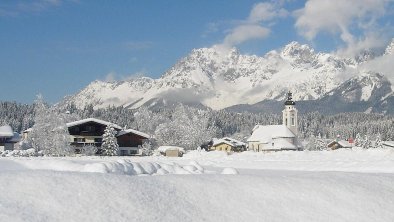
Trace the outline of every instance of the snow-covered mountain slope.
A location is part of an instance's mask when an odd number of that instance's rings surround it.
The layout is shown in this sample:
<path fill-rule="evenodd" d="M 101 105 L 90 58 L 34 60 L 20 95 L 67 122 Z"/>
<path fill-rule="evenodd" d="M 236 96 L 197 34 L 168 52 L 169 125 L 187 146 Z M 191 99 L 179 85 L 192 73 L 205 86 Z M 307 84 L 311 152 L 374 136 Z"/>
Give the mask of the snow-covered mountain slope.
<path fill-rule="evenodd" d="M 390 55 L 394 54 L 394 37 L 391 42 L 387 47 L 384 54 L 387 55 L 391 54 Z"/>
<path fill-rule="evenodd" d="M 109 105 L 122 106 L 130 108 L 137 108 L 143 105 L 171 104 L 176 101 L 191 104 L 200 104 L 215 109 L 221 109 L 241 104 L 253 104 L 266 100 L 273 100 L 282 101 L 288 91 L 292 91 L 296 101 L 310 100 L 318 100 L 328 95 L 337 95 L 343 88 L 338 88 L 343 83 L 356 76 L 354 85 L 356 89 L 348 91 L 346 95 L 350 101 L 363 101 L 373 97 L 375 85 L 371 83 L 360 89 L 364 81 L 373 81 L 373 78 L 384 78 L 381 75 L 365 79 L 369 74 L 365 71 L 358 71 L 358 65 L 375 57 L 367 51 L 356 58 L 340 58 L 334 55 L 326 53 L 317 53 L 310 47 L 296 42 L 292 42 L 281 49 L 271 51 L 262 57 L 254 55 L 242 55 L 235 49 L 226 49 L 216 46 L 209 48 L 194 49 L 191 53 L 178 62 L 158 79 L 144 77 L 126 81 L 114 82 L 95 81 L 78 93 L 65 99 L 65 103 L 75 103 L 79 108 L 92 103 L 96 108 L 105 107 Z M 389 45 L 385 53 L 392 53 Z"/>

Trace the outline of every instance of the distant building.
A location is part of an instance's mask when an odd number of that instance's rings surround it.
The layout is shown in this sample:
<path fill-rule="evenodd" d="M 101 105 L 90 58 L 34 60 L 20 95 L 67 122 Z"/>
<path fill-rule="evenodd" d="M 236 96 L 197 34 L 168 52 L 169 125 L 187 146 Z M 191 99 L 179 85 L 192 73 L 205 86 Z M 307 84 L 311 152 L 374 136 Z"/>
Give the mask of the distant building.
<path fill-rule="evenodd" d="M 285 108 L 282 112 L 282 125 L 256 125 L 253 130 L 252 135 L 247 139 L 248 145 L 250 150 L 259 151 L 270 151 L 293 150 L 297 150 L 298 119 L 297 118 L 298 111 L 295 107 L 295 103 L 292 99 L 292 93 L 289 92 L 287 99 L 285 102 Z"/>
<path fill-rule="evenodd" d="M 382 141 L 382 146 L 385 148 L 394 148 L 394 141 L 384 141 L 383 143 Z"/>
<path fill-rule="evenodd" d="M 16 143 L 18 143 L 20 139 L 19 134 L 15 132 L 13 132 L 12 128 L 8 125 L 4 125 L 6 126 L 0 126 L 0 152 L 2 152 L 6 150 L 13 150 Z"/>
<path fill-rule="evenodd" d="M 169 157 L 182 157 L 185 152 L 185 149 L 181 147 L 173 146 L 160 146 L 157 150 L 161 155 Z"/>
<path fill-rule="evenodd" d="M 341 148 L 352 148 L 353 146 L 353 144 L 348 141 L 344 140 L 340 140 L 338 141 L 336 140 L 331 142 L 326 146 L 329 148 L 333 150 Z"/>
<path fill-rule="evenodd" d="M 242 142 L 228 137 L 223 137 L 225 138 L 215 140 L 212 145 L 210 149 L 213 150 L 221 151 L 234 152 L 238 152 L 245 151 L 246 149 L 246 144 Z"/>

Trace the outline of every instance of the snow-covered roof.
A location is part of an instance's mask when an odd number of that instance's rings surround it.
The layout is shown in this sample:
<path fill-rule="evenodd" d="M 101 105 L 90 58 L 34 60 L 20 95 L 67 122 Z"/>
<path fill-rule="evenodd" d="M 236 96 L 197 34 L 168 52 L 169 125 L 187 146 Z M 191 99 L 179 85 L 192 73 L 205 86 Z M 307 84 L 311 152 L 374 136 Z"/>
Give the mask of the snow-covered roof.
<path fill-rule="evenodd" d="M 118 133 L 117 136 L 121 136 L 126 134 L 131 133 L 141 136 L 148 139 L 149 137 L 150 139 L 150 135 L 147 134 L 133 129 L 125 129 L 127 130 L 123 130 Z"/>
<path fill-rule="evenodd" d="M 215 146 L 218 145 L 222 143 L 228 144 L 228 145 L 236 147 L 241 146 L 245 146 L 246 144 L 240 141 L 236 140 L 232 138 L 227 137 L 223 137 L 225 138 L 215 140 L 213 141 L 213 145 L 211 146 Z"/>
<path fill-rule="evenodd" d="M 184 148 L 175 146 L 160 146 L 157 150 L 160 152 L 164 153 L 165 152 L 168 150 L 177 150 L 184 153 L 185 152 Z"/>
<path fill-rule="evenodd" d="M 283 138 L 278 138 L 274 140 L 274 149 L 297 149 L 297 147 L 296 146 L 285 139 Z"/>
<path fill-rule="evenodd" d="M 120 126 L 109 122 L 94 118 L 88 118 L 86 119 L 80 120 L 72 122 L 66 124 L 68 128 L 69 127 L 75 126 L 90 122 L 94 122 L 102 125 L 106 125 L 107 126 L 112 124 L 113 127 L 119 130 L 123 129 Z"/>
<path fill-rule="evenodd" d="M 16 143 L 20 141 L 20 134 L 16 132 L 15 133 L 14 131 L 13 136 L 12 138 L 7 141 L 11 142 Z"/>
<path fill-rule="evenodd" d="M 394 147 L 394 141 L 386 141 L 382 142 L 383 145 L 387 146 Z"/>
<path fill-rule="evenodd" d="M 253 142 L 268 143 L 272 141 L 272 139 L 277 138 L 293 138 L 296 136 L 284 125 L 256 125 L 254 129 L 252 135 L 248 138 L 247 142 Z"/>
<path fill-rule="evenodd" d="M 352 144 L 345 140 L 342 140 L 336 141 L 335 140 L 331 142 L 327 145 L 330 146 L 335 143 L 338 143 L 341 147 L 348 148 L 352 147 Z"/>
<path fill-rule="evenodd" d="M 14 134 L 12 129 L 11 126 L 7 125 L 3 125 L 5 126 L 0 126 L 0 137 L 13 137 Z"/>
<path fill-rule="evenodd" d="M 352 143 L 351 145 L 348 141 L 344 140 L 339 140 L 341 141 L 337 141 L 339 142 L 337 143 L 343 147 L 352 147 Z"/>

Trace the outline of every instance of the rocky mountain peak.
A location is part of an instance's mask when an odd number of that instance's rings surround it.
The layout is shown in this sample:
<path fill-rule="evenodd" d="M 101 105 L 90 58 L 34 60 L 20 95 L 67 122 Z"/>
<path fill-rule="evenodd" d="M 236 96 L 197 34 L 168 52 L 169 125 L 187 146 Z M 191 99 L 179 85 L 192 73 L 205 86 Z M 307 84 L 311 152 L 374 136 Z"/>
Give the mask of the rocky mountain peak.
<path fill-rule="evenodd" d="M 394 38 L 393 38 L 388 46 L 386 47 L 385 52 L 384 54 L 387 55 L 391 54 L 390 55 L 394 54 Z"/>
<path fill-rule="evenodd" d="M 302 45 L 300 43 L 293 41 L 284 47 L 281 53 L 282 57 L 287 58 L 293 59 L 296 63 L 310 63 L 314 61 L 316 56 L 313 49 L 307 45 L 306 44 Z"/>

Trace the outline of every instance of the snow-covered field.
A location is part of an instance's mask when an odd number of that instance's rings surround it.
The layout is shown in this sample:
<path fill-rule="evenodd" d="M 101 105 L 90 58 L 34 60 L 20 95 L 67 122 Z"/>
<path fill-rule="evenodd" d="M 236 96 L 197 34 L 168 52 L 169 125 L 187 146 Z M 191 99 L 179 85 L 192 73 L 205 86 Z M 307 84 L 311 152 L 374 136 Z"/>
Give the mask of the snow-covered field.
<path fill-rule="evenodd" d="M 0 157 L 0 221 L 394 221 L 394 149 L 346 150 L 311 152 L 291 152 L 261 153 L 247 152 L 230 155 L 220 152 L 191 152 L 180 158 L 152 157 L 77 157 L 60 158 L 38 157 Z"/>

